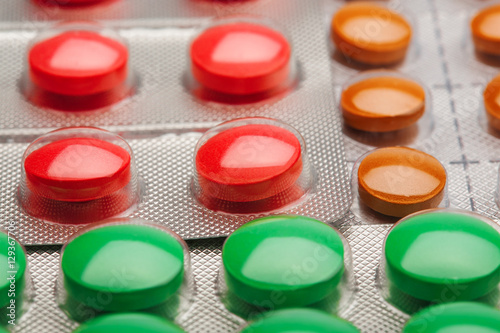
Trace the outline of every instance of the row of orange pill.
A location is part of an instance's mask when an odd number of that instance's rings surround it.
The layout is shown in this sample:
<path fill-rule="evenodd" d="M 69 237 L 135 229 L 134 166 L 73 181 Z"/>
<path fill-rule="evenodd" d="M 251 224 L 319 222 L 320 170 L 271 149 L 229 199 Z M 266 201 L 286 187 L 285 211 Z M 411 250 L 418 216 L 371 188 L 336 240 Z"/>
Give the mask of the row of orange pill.
<path fill-rule="evenodd" d="M 378 5 L 362 3 L 346 5 L 336 12 L 332 21 L 332 38 L 338 50 L 345 56 L 355 61 L 377 66 L 389 65 L 404 60 L 411 39 L 412 28 L 404 17 L 396 12 Z M 355 83 L 345 89 L 342 95 L 341 105 L 345 124 L 359 130 L 374 132 L 386 132 L 406 128 L 418 121 L 425 112 L 425 91 L 419 83 L 409 79 L 374 75 L 376 76 Z M 480 11 L 471 21 L 472 38 L 478 53 L 496 57 L 500 56 L 500 4 Z M 489 83 L 484 92 L 484 102 L 489 124 L 495 129 L 500 130 L 500 75 Z"/>

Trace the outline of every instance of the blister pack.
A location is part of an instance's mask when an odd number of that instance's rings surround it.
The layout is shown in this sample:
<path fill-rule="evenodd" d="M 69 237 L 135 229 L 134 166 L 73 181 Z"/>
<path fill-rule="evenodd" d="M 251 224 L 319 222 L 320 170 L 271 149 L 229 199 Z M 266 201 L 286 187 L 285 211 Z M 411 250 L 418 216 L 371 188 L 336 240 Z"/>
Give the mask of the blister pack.
<path fill-rule="evenodd" d="M 498 154 L 500 147 L 499 85 L 493 79 L 500 67 L 493 39 L 498 18 L 494 1 L 447 1 L 237 0 L 0 0 L 0 166 L 0 227 L 5 231 L 7 280 L 0 292 L 17 296 L 0 295 L 2 323 L 10 332 L 84 333 L 111 327 L 118 332 L 146 331 L 179 332 L 276 332 L 276 328 L 330 332 L 333 326 L 340 332 L 415 333 L 440 323 L 441 311 L 462 319 L 461 313 L 483 313 L 499 324 L 500 301 L 500 250 Z M 460 324 L 496 329 L 474 320 Z M 308 327 L 312 317 L 317 327 Z"/>

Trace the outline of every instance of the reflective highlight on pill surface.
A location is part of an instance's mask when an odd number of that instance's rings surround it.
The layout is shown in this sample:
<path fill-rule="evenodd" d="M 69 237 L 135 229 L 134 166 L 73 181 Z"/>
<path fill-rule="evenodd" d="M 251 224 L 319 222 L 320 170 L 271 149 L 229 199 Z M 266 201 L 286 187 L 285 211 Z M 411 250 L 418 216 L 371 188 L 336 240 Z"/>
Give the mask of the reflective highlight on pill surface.
<path fill-rule="evenodd" d="M 275 89 L 288 82 L 290 71 L 291 47 L 288 41 L 280 32 L 264 25 L 248 22 L 233 22 L 214 26 L 208 28 L 195 38 L 191 45 L 190 52 L 192 74 L 197 81 L 207 88 L 221 93 L 239 95 L 251 95 Z"/>
<path fill-rule="evenodd" d="M 364 157 L 360 162 L 357 174 L 358 192 L 361 201 L 370 208 L 385 215 L 402 217 L 420 210 L 438 207 L 441 203 L 444 197 L 447 178 L 446 171 L 439 161 L 430 155 L 414 149 L 405 147 L 390 147 L 375 150 Z"/>

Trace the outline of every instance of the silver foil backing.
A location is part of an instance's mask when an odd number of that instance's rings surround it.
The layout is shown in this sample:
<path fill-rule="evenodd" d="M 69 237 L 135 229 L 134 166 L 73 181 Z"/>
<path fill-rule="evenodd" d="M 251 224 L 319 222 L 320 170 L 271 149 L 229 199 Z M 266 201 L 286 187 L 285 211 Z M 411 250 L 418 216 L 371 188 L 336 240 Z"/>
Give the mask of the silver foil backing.
<path fill-rule="evenodd" d="M 341 231 L 348 241 L 352 249 L 354 274 L 357 285 L 354 299 L 347 308 L 340 309 L 339 315 L 349 320 L 363 332 L 399 332 L 408 317 L 384 301 L 377 288 L 375 276 L 381 253 L 382 244 L 389 227 L 388 225 L 366 226 L 341 227 Z M 194 240 L 188 242 L 190 250 L 196 289 L 194 302 L 188 313 L 177 319 L 177 324 L 189 333 L 224 332 L 237 332 L 246 322 L 228 311 L 220 301 L 217 292 L 217 276 L 221 263 L 221 251 L 223 238 L 206 240 Z M 27 314 L 23 316 L 13 332 L 17 333 L 69 333 L 79 325 L 69 320 L 57 305 L 54 292 L 57 275 L 59 270 L 60 250 L 59 246 L 41 246 L 28 248 L 29 262 L 34 281 L 36 293 L 35 299 Z"/>
<path fill-rule="evenodd" d="M 18 208 L 15 191 L 19 181 L 21 156 L 29 141 L 49 130 L 64 126 L 90 125 L 102 127 L 121 133 L 132 145 L 145 187 L 144 198 L 138 210 L 133 214 L 169 227 L 186 239 L 208 238 L 228 235 L 240 225 L 256 216 L 235 216 L 214 213 L 198 205 L 189 192 L 194 146 L 203 131 L 225 120 L 254 115 L 278 118 L 297 128 L 305 138 L 311 160 L 320 176 L 316 193 L 304 203 L 284 212 L 311 216 L 334 225 L 344 234 L 351 246 L 357 287 L 354 302 L 338 314 L 352 322 L 364 333 L 399 333 L 408 317 L 383 299 L 376 285 L 376 274 L 384 238 L 391 225 L 361 219 L 348 211 L 351 201 L 350 170 L 361 155 L 379 146 L 391 144 L 416 147 L 438 158 L 447 170 L 449 206 L 477 212 L 500 222 L 500 211 L 496 202 L 500 161 L 500 135 L 488 129 L 484 116 L 482 92 L 488 81 L 500 71 L 500 65 L 484 64 L 475 56 L 468 26 L 473 12 L 493 1 L 455 0 L 393 0 L 381 2 L 407 15 L 414 28 L 414 37 L 407 59 L 395 68 L 420 80 L 429 92 L 433 126 L 429 136 L 398 136 L 391 142 L 368 142 L 348 131 L 341 123 L 338 103 L 343 83 L 362 69 L 342 62 L 334 57 L 328 35 L 331 16 L 345 2 L 340 0 L 263 0 L 235 2 L 195 0 L 129 0 L 113 1 L 98 10 L 90 8 L 75 10 L 36 6 L 34 0 L 0 0 L 0 196 L 0 226 L 16 220 L 18 238 L 26 245 L 61 243 L 78 228 L 46 223 L 29 217 Z M 139 79 L 138 92 L 132 98 L 105 112 L 72 114 L 40 110 L 25 100 L 20 92 L 19 81 L 25 69 L 26 46 L 39 29 L 63 19 L 94 19 L 116 28 L 127 41 L 131 51 L 131 64 Z M 300 82 L 297 88 L 285 97 L 272 103 L 231 107 L 198 101 L 190 94 L 184 82 L 188 68 L 187 46 L 197 30 L 211 18 L 238 13 L 260 14 L 275 20 L 289 32 L 299 64 Z M 189 313 L 177 321 L 188 332 L 236 332 L 246 322 L 226 311 L 215 290 L 223 239 L 189 240 L 197 289 L 195 301 Z M 54 289 L 59 261 L 59 246 L 27 246 L 36 293 L 35 302 L 13 332 L 70 333 L 76 326 L 56 307 Z"/>
<path fill-rule="evenodd" d="M 35 36 L 36 29 L 28 29 L 12 19 L 12 29 L 0 30 L 0 65 L 2 69 L 0 97 L 0 134 L 2 165 L 0 214 L 0 226 L 14 219 L 17 223 L 17 236 L 23 244 L 61 244 L 78 227 L 51 224 L 32 218 L 20 210 L 15 195 L 19 180 L 21 157 L 27 141 L 52 129 L 65 126 L 93 126 L 105 128 L 121 134 L 129 141 L 135 154 L 139 174 L 146 186 L 142 205 L 132 214 L 165 225 L 186 239 L 226 236 L 254 216 L 238 216 L 215 213 L 196 203 L 190 191 L 194 149 L 201 132 L 221 122 L 241 117 L 260 116 L 279 119 L 296 128 L 305 138 L 308 154 L 318 176 L 315 191 L 304 202 L 277 213 L 300 214 L 331 222 L 341 218 L 350 204 L 349 173 L 345 162 L 340 118 L 336 110 L 332 76 L 328 69 L 330 64 L 327 31 L 322 23 L 323 13 L 321 1 L 305 2 L 298 0 L 258 1 L 244 8 L 249 15 L 261 14 L 274 20 L 289 33 L 301 75 L 298 86 L 284 97 L 272 102 L 231 106 L 201 101 L 192 96 L 185 83 L 189 68 L 188 51 L 190 40 L 210 17 L 231 14 L 219 9 L 220 5 L 208 6 L 213 11 L 201 11 L 207 16 L 197 17 L 195 9 L 208 7 L 206 3 L 196 5 L 196 1 L 170 1 L 168 7 L 176 3 L 179 7 L 194 8 L 188 24 L 180 16 L 166 17 L 152 26 L 144 25 L 138 16 L 125 20 L 108 21 L 108 25 L 116 28 L 130 48 L 131 67 L 138 77 L 138 94 L 106 111 L 75 113 L 43 110 L 29 103 L 20 92 L 19 81 L 25 70 L 25 59 L 29 40 Z M 34 23 L 47 25 L 52 22 L 34 21 Z M 177 14 L 166 9 L 164 13 Z"/>

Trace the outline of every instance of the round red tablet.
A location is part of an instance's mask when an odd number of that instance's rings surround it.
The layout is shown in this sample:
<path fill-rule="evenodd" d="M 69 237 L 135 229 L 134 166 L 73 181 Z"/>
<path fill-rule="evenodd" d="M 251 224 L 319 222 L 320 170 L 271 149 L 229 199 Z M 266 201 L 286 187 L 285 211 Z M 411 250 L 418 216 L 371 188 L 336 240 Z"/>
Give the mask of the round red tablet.
<path fill-rule="evenodd" d="M 117 145 L 100 139 L 78 137 L 64 139 L 47 144 L 31 152 L 24 160 L 24 166 L 27 184 L 31 191 L 42 197 L 62 201 L 73 201 L 73 202 L 94 200 L 111 194 L 123 188 L 129 183 L 131 176 L 130 166 L 131 162 L 131 157 L 128 151 Z"/>
<path fill-rule="evenodd" d="M 226 94 L 241 95 L 247 95 L 265 92 L 278 88 L 288 82 L 290 74 L 291 47 L 286 38 L 279 32 L 266 26 L 252 23 L 239 22 L 214 26 L 201 33 L 193 42 L 190 49 L 192 72 L 195 79 L 202 85 L 211 90 Z"/>
<path fill-rule="evenodd" d="M 110 0 L 32 0 L 34 1 L 43 4 L 41 5 L 60 6 L 71 6 L 75 5 L 80 6 L 78 5 L 96 4 L 101 2 L 105 2 Z"/>
<path fill-rule="evenodd" d="M 303 165 L 302 158 L 301 143 L 295 134 L 284 128 L 266 124 L 250 124 L 227 129 L 208 139 L 199 149 L 196 154 L 196 167 L 199 185 L 205 194 L 218 199 L 236 202 L 247 202 L 266 199 L 285 191 L 294 185 L 301 174 Z"/>
<path fill-rule="evenodd" d="M 48 91 L 64 95 L 78 96 L 95 94 L 108 91 L 123 83 L 127 77 L 127 71 L 128 51 L 125 45 L 119 41 L 102 35 L 94 31 L 81 30 L 83 31 L 68 31 L 36 43 L 29 52 L 28 57 L 30 78 L 37 86 Z"/>
<path fill-rule="evenodd" d="M 95 3 L 107 1 L 108 0 L 63 0 L 68 4 L 82 4 Z"/>
<path fill-rule="evenodd" d="M 73 5 L 77 5 L 90 4 L 108 1 L 109 0 L 52 0 L 52 4 L 55 5 L 64 6 Z"/>

